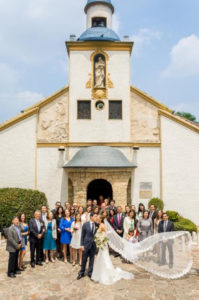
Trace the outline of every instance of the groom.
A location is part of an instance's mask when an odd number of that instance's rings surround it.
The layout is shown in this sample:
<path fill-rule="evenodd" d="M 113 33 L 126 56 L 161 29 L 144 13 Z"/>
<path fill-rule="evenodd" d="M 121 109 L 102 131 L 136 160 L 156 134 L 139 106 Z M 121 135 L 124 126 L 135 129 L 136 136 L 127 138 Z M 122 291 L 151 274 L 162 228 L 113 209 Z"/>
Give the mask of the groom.
<path fill-rule="evenodd" d="M 97 228 L 97 224 L 96 223 L 97 219 L 97 215 L 93 213 L 90 213 L 90 221 L 85 223 L 84 224 L 82 228 L 81 241 L 81 249 L 83 252 L 81 269 L 78 275 L 77 280 L 78 280 L 85 276 L 85 270 L 88 258 L 89 258 L 89 263 L 88 276 L 91 278 L 93 270 L 94 261 L 96 250 L 96 245 L 94 240 L 94 236 L 96 232 Z"/>

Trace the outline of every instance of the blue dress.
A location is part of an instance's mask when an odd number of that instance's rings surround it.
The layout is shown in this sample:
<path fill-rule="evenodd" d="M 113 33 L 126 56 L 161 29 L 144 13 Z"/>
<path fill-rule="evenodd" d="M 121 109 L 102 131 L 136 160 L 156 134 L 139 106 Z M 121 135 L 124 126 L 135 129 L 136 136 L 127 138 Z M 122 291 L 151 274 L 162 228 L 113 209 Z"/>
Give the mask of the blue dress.
<path fill-rule="evenodd" d="M 74 220 L 74 218 L 73 218 L 70 220 L 69 221 L 64 218 L 63 217 L 60 221 L 60 223 L 59 227 L 61 230 L 61 236 L 60 240 L 61 244 L 70 244 L 71 242 L 72 236 L 71 232 L 66 231 L 65 229 L 67 228 L 71 228 L 71 226 Z"/>
<path fill-rule="evenodd" d="M 44 239 L 43 246 L 43 250 L 56 250 L 56 244 L 55 240 L 52 236 L 52 222 L 49 222 L 47 228 L 46 233 Z"/>
<path fill-rule="evenodd" d="M 24 247 L 21 247 L 21 250 L 26 250 L 27 243 L 28 239 L 27 240 L 27 235 L 24 235 L 23 237 L 25 245 Z M 24 229 L 23 233 L 27 233 L 28 231 L 28 225 L 26 225 L 25 227 L 24 225 Z"/>

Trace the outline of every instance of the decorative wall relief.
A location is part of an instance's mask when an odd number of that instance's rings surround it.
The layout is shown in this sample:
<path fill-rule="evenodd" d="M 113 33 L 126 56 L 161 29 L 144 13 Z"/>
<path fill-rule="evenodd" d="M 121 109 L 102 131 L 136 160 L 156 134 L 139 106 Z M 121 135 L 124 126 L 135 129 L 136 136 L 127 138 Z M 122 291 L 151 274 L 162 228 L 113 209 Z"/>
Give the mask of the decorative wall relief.
<path fill-rule="evenodd" d="M 43 108 L 41 110 L 39 114 L 38 133 L 38 142 L 43 143 L 52 143 L 67 142 L 68 138 L 68 95 L 63 95 L 56 100 L 49 104 Z"/>

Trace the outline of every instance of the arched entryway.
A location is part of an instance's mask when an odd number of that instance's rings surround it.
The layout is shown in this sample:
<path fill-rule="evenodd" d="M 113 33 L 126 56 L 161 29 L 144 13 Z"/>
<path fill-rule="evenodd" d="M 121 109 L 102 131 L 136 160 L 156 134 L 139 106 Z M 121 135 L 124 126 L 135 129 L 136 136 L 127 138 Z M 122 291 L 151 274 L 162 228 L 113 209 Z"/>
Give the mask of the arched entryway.
<path fill-rule="evenodd" d="M 103 179 L 97 179 L 90 182 L 87 188 L 87 199 L 91 199 L 93 200 L 95 199 L 99 201 L 99 196 L 101 195 L 105 198 L 113 199 L 113 193 L 111 184 L 107 181 Z"/>

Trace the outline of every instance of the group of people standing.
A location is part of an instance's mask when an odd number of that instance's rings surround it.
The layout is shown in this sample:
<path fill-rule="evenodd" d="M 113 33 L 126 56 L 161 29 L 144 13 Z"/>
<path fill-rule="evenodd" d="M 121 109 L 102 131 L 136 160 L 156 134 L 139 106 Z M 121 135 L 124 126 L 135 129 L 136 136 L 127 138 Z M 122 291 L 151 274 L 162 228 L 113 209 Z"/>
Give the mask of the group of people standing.
<path fill-rule="evenodd" d="M 7 250 L 9 253 L 8 272 L 8 276 L 12 278 L 24 271 L 26 267 L 24 263 L 28 239 L 30 244 L 31 267 L 33 268 L 37 265 L 42 266 L 43 262 L 48 263 L 50 262 L 55 263 L 55 258 L 63 259 L 64 263 L 68 263 L 68 260 L 74 267 L 77 263 L 82 266 L 82 252 L 81 237 L 83 224 L 90 221 L 90 216 L 94 214 L 100 216 L 108 221 L 117 233 L 120 236 L 128 241 L 133 243 L 141 241 L 155 233 L 170 231 L 174 231 L 173 223 L 168 220 L 168 216 L 160 210 L 156 211 L 155 206 L 151 204 L 150 211 L 146 210 L 141 202 L 137 211 L 135 205 L 126 206 L 124 212 L 121 206 L 115 206 L 115 200 L 101 199 L 101 205 L 98 205 L 98 201 L 88 199 L 85 207 L 79 206 L 75 203 L 71 206 L 67 201 L 62 208 L 61 202 L 56 202 L 55 207 L 52 211 L 48 211 L 46 206 L 42 206 L 40 210 L 35 211 L 33 220 L 32 218 L 27 225 L 25 213 L 21 213 L 19 217 L 14 217 L 11 225 L 7 231 Z M 172 250 L 168 245 L 170 264 L 172 267 Z M 166 244 L 161 263 L 164 264 L 166 259 Z"/>

